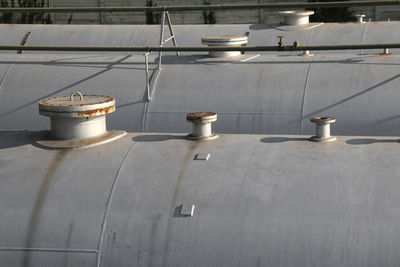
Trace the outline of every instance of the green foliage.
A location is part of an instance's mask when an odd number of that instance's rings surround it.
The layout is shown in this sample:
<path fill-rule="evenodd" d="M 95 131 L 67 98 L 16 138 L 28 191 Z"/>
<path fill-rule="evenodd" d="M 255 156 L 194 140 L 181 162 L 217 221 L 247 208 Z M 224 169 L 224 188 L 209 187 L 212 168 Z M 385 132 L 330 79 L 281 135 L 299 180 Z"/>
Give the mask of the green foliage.
<path fill-rule="evenodd" d="M 314 15 L 310 17 L 310 21 L 313 22 L 347 22 L 354 21 L 355 19 L 352 13 L 352 12 L 349 11 L 348 7 L 344 7 L 342 8 L 324 8 L 312 9 L 315 13 Z M 339 2 L 336 0 L 309 0 L 309 2 Z M 348 0 L 339 0 L 342 1 L 350 1 Z"/>
<path fill-rule="evenodd" d="M 203 12 L 204 24 L 216 24 L 217 20 L 216 22 L 216 17 L 214 11 L 205 11 Z M 210 5 L 210 2 L 206 1 L 204 1 L 203 5 Z"/>
<path fill-rule="evenodd" d="M 39 13 L 24 13 L 20 14 L 12 13 L 2 13 L 0 16 L 0 23 L 8 23 L 31 24 L 37 23 L 44 24 L 51 24 L 52 22 L 49 14 Z M 48 6 L 48 0 L 0 0 L 1 7 L 44 7 Z"/>

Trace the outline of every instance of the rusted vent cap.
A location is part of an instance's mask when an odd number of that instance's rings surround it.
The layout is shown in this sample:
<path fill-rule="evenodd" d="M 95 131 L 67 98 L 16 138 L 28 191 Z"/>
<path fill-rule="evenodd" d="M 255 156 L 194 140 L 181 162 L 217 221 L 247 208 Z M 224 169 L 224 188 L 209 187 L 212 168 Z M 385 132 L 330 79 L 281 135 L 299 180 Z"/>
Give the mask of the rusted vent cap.
<path fill-rule="evenodd" d="M 313 117 L 309 120 L 314 123 L 324 124 L 328 124 L 336 122 L 336 118 L 332 117 Z"/>
<path fill-rule="evenodd" d="M 186 117 L 187 121 L 196 122 L 213 122 L 217 120 L 217 113 L 211 112 L 197 112 L 195 113 L 188 113 Z"/>
<path fill-rule="evenodd" d="M 201 38 L 202 44 L 213 45 L 217 45 L 223 43 L 226 45 L 238 45 L 247 44 L 248 40 L 248 37 L 243 35 L 223 35 L 219 36 L 213 36 L 205 37 Z"/>
<path fill-rule="evenodd" d="M 77 91 L 70 96 L 59 96 L 48 98 L 43 99 L 39 101 L 39 112 L 41 115 L 53 117 L 71 117 L 71 118 L 100 116 L 105 115 L 111 113 L 115 111 L 115 100 L 113 97 L 100 95 L 83 95 Z"/>

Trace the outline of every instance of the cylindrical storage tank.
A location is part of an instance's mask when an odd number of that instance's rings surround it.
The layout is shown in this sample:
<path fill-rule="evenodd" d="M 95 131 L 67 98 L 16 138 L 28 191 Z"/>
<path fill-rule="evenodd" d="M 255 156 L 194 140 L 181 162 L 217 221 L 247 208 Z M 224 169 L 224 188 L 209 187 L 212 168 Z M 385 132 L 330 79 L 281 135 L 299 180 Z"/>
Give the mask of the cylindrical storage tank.
<path fill-rule="evenodd" d="M 342 23 L 310 23 L 302 25 L 288 25 L 280 24 L 276 25 L 262 24 L 188 25 L 172 25 L 179 46 L 200 46 L 202 38 L 206 36 L 241 35 L 248 33 L 248 46 L 274 46 L 278 44 L 277 36 L 283 36 L 288 46 L 297 40 L 303 45 L 356 44 L 397 43 L 399 39 L 398 29 L 400 22 L 396 21 L 388 22 Z M 51 45 L 102 46 L 160 46 L 160 25 L 13 25 L 1 24 L 0 29 L 0 43 L 6 45 L 20 45 L 27 35 L 25 45 Z M 361 51 L 315 51 L 314 54 L 341 54 L 346 53 L 353 54 L 366 53 L 370 51 Z M 62 52 L 74 54 L 133 54 L 125 52 L 120 53 L 112 52 Z M 39 51 L 23 51 L 22 54 L 49 54 L 49 52 Z M 17 54 L 17 51 L 0 51 L 0 53 Z M 169 37 L 168 27 L 165 27 L 165 39 Z M 172 42 L 168 42 L 163 46 L 173 46 Z M 399 52 L 398 48 L 392 52 Z M 286 55 L 291 53 L 282 53 Z"/>
<path fill-rule="evenodd" d="M 120 108 L 117 113 L 110 114 L 109 128 L 133 131 L 166 132 L 190 133 L 190 126 L 184 119 L 187 113 L 194 111 L 209 110 L 218 113 L 219 119 L 213 127 L 217 133 L 314 134 L 314 125 L 309 121 L 310 117 L 330 115 L 337 118 L 333 133 L 337 135 L 397 135 L 400 124 L 398 117 L 398 103 L 400 95 L 397 63 L 400 59 L 396 54 L 384 56 L 378 54 L 364 55 L 314 55 L 313 57 L 246 54 L 232 60 L 218 60 L 201 55 L 190 55 L 186 56 L 164 55 L 163 66 L 156 83 L 151 91 L 152 101 L 147 103 L 146 76 L 143 56 L 118 56 L 30 55 L 3 55 L 3 64 L 0 64 L 3 80 L 0 92 L 0 130 L 21 130 L 25 129 L 40 130 L 48 128 L 47 119 L 36 113 L 37 101 L 43 98 L 61 95 L 68 95 L 77 90 L 90 94 L 113 95 L 117 100 L 115 105 Z M 151 64 L 150 76 L 156 72 L 155 64 Z"/>
<path fill-rule="evenodd" d="M 400 171 L 398 137 L 369 137 L 365 138 L 343 137 L 332 143 L 311 143 L 308 136 L 223 135 L 213 141 L 195 142 L 186 139 L 184 134 L 129 134 L 119 140 L 89 149 L 73 150 L 46 150 L 35 145 L 45 137 L 43 132 L 0 132 L 0 257 L 0 266 L 120 266 L 279 266 L 351 266 L 355 267 L 400 266 L 398 251 L 400 243 L 398 192 Z"/>
<path fill-rule="evenodd" d="M 95 94 L 114 95 L 118 100 L 119 113 L 111 115 L 110 128 L 132 131 L 171 132 L 187 132 L 191 129 L 182 118 L 194 110 L 213 110 L 221 116 L 215 127 L 216 132 L 229 133 L 311 134 L 315 130 L 308 118 L 328 114 L 336 117 L 335 134 L 344 135 L 397 135 L 399 126 L 397 104 L 400 97 L 397 89 L 399 85 L 397 66 L 398 56 L 393 49 L 386 55 L 382 55 L 383 50 L 371 51 L 310 51 L 314 56 L 300 57 L 301 52 L 280 54 L 274 53 L 249 53 L 232 58 L 211 58 L 205 53 L 183 53 L 178 57 L 173 53 L 164 53 L 162 69 L 157 71 L 157 53 L 151 55 L 147 82 L 144 56 L 137 53 L 67 53 L 24 51 L 20 54 L 9 50 L 0 63 L 0 130 L 45 129 L 47 121 L 35 113 L 36 102 L 43 98 L 69 94 L 77 90 Z M 179 45 L 201 45 L 201 37 L 249 33 L 247 45 L 279 45 L 276 36 L 284 36 L 284 43 L 291 45 L 294 40 L 299 40 L 300 44 L 337 44 L 397 42 L 396 29 L 399 22 L 380 22 L 378 23 L 316 24 L 292 26 L 250 25 L 178 25 L 174 28 Z M 30 32 L 26 45 L 115 45 L 136 46 L 159 45 L 160 25 L 135 26 L 63 25 L 2 25 L 0 39 L 9 44 L 20 44 L 18 40 Z M 149 81 L 152 102 L 148 102 L 147 85 Z"/>

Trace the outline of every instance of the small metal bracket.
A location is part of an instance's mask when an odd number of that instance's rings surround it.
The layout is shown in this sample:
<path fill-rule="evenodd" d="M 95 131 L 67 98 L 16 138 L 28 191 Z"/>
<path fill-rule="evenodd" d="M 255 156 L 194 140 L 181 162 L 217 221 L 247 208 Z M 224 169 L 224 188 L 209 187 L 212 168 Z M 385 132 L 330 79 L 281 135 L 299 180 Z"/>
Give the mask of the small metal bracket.
<path fill-rule="evenodd" d="M 149 61 L 148 57 L 150 53 L 151 52 L 147 52 L 144 54 L 145 62 L 145 68 L 146 76 L 145 74 L 146 82 L 146 86 L 147 102 L 150 102 L 152 99 L 153 94 L 160 72 L 161 69 L 156 68 L 151 76 L 150 77 L 149 70 Z"/>
<path fill-rule="evenodd" d="M 283 40 L 284 36 L 277 36 L 278 40 L 279 38 L 278 47 L 280 48 L 284 48 L 284 44 Z"/>
<path fill-rule="evenodd" d="M 177 205 L 175 212 L 174 217 L 193 217 L 195 208 L 195 205 L 193 204 L 182 204 L 178 206 Z"/>
<path fill-rule="evenodd" d="M 208 161 L 208 160 L 210 157 L 210 153 L 198 153 L 197 155 L 196 153 L 194 160 L 203 160 Z"/>
<path fill-rule="evenodd" d="M 20 44 L 21 46 L 25 45 L 31 33 L 30 31 L 26 33 Z M 18 50 L 17 52 L 18 54 L 22 54 L 22 50 Z"/>

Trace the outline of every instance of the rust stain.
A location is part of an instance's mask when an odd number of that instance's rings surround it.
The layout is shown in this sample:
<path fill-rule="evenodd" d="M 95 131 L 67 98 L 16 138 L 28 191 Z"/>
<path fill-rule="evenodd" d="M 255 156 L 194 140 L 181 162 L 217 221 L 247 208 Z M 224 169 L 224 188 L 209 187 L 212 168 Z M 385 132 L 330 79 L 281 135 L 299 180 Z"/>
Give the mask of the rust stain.
<path fill-rule="evenodd" d="M 26 44 L 27 40 L 29 37 L 31 33 L 32 32 L 27 32 L 22 40 L 20 44 L 22 46 Z M 18 54 L 22 54 L 22 50 L 18 50 Z"/>
<path fill-rule="evenodd" d="M 43 180 L 42 181 L 41 186 L 35 201 L 28 225 L 28 233 L 25 242 L 25 247 L 33 247 L 36 234 L 38 226 L 40 221 L 40 217 L 43 206 L 45 200 L 53 177 L 59 166 L 60 162 L 64 159 L 68 152 L 68 150 L 64 150 L 57 152 L 52 161 Z M 31 255 L 29 252 L 25 252 L 23 259 L 22 267 L 26 267 L 30 266 L 31 260 Z"/>
<path fill-rule="evenodd" d="M 115 111 L 115 105 L 114 105 L 103 108 L 91 110 L 83 111 L 77 111 L 78 116 L 86 117 L 87 116 L 104 115 L 105 115 L 111 112 Z"/>
<path fill-rule="evenodd" d="M 194 113 L 188 113 L 186 119 L 189 120 L 195 120 L 208 117 L 213 116 L 217 115 L 216 114 L 215 112 L 198 112 Z"/>
<path fill-rule="evenodd" d="M 171 201 L 169 214 L 166 232 L 164 244 L 163 263 L 163 267 L 166 263 L 166 257 L 167 257 L 170 240 L 169 235 L 170 237 L 171 226 L 173 215 L 175 208 L 177 197 L 180 190 L 180 186 L 185 174 L 187 166 L 193 159 L 194 152 L 197 147 L 199 143 L 197 142 L 192 142 L 190 145 L 189 150 L 186 155 L 183 162 L 182 166 L 177 179 L 176 181 L 175 188 L 173 194 L 172 201 Z"/>
<path fill-rule="evenodd" d="M 56 96 L 43 99 L 38 102 L 38 103 L 42 105 L 53 106 L 82 106 L 96 104 L 101 104 L 109 102 L 114 100 L 114 98 L 110 96 L 100 95 L 84 95 L 82 96 L 87 99 L 85 99 L 84 103 L 78 103 L 82 101 L 80 100 L 72 101 L 70 100 L 70 96 Z M 94 97 L 95 99 L 91 101 L 90 100 L 91 97 Z M 103 98 L 102 102 L 101 100 L 100 102 L 99 98 Z M 89 102 L 88 100 L 89 97 Z"/>
<path fill-rule="evenodd" d="M 173 212 L 175 208 L 175 204 L 180 187 L 180 185 L 183 179 L 188 163 L 192 161 L 193 159 L 194 151 L 196 148 L 198 144 L 197 142 L 191 142 L 189 150 L 184 160 L 180 171 L 176 182 L 175 188 L 171 205 L 171 212 Z"/>

